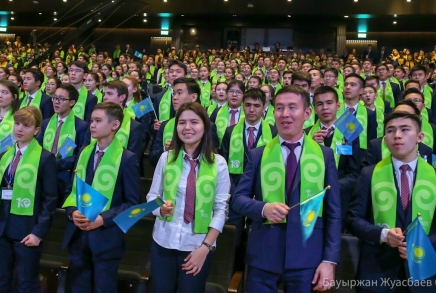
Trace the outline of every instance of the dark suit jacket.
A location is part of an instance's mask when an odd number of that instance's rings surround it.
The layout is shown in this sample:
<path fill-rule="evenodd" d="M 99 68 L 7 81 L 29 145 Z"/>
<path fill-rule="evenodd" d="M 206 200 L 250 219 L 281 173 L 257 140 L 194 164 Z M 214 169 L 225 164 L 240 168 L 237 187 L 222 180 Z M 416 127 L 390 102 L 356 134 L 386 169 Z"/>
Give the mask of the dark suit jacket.
<path fill-rule="evenodd" d="M 88 124 L 84 121 L 77 117 L 75 117 L 75 125 L 76 133 L 75 144 L 78 146 L 73 150 L 73 155 L 64 159 L 60 158 L 56 159 L 57 163 L 58 179 L 58 208 L 62 205 L 65 199 L 65 189 L 70 183 L 72 177 L 74 165 L 78 157 L 77 156 L 79 151 L 84 145 L 83 143 L 85 140 L 85 135 L 90 135 Z M 48 124 L 51 119 L 47 119 L 42 122 L 41 129 L 36 138 L 40 145 L 43 146 L 43 138 Z M 86 139 L 89 143 L 90 138 L 88 137 Z"/>
<path fill-rule="evenodd" d="M 362 245 L 358 267 L 357 275 L 357 279 L 362 280 L 376 280 L 379 286 L 369 287 L 365 287 L 365 289 L 374 292 L 394 292 L 388 288 L 390 287 L 380 286 L 380 279 L 389 277 L 391 281 L 399 280 L 399 271 L 405 268 L 407 277 L 409 278 L 407 261 L 400 258 L 399 253 L 397 248 L 392 248 L 386 243 L 380 244 L 380 237 L 383 227 L 374 225 L 371 194 L 371 183 L 375 165 L 362 168 L 362 172 L 357 182 L 356 186 L 347 216 L 346 226 L 349 231 L 360 239 L 364 241 Z M 397 200 L 397 204 L 396 227 L 400 228 L 404 231 L 410 223 L 412 218 L 412 212 L 410 207 L 405 213 L 401 205 L 401 200 Z M 433 286 L 427 287 L 409 287 L 412 292 L 435 292 L 435 285 L 432 281 Z M 436 221 L 433 220 L 429 235 L 430 240 L 435 248 L 436 246 Z M 397 189 L 397 193 L 399 194 L 397 181 L 396 183 Z"/>
<path fill-rule="evenodd" d="M 63 244 L 63 248 L 68 247 L 71 241 L 80 237 L 80 233 L 88 233 L 88 246 L 95 258 L 102 259 L 107 259 L 122 258 L 124 251 L 124 234 L 120 228 L 114 223 L 113 218 L 125 210 L 139 202 L 140 189 L 139 164 L 136 155 L 128 150 L 124 149 L 121 159 L 119 171 L 116 181 L 110 209 L 99 214 L 103 217 L 104 225 L 96 229 L 86 232 L 77 228 L 71 220 L 68 220 Z M 86 183 L 91 185 L 94 177 L 94 155 L 91 155 L 86 172 Z M 77 208 L 75 207 L 67 207 L 66 212 L 69 217 Z M 68 189 L 68 195 L 71 191 L 71 184 Z"/>
<path fill-rule="evenodd" d="M 164 147 L 163 139 L 164 129 L 168 121 L 163 121 L 155 137 L 149 156 L 150 161 L 153 166 L 156 166 L 160 157 L 164 151 Z M 216 126 L 215 124 L 211 122 L 211 124 L 210 133 L 213 145 L 216 151 L 219 147 L 219 139 L 218 139 Z"/>
<path fill-rule="evenodd" d="M 377 127 L 376 112 L 368 109 L 366 109 L 368 116 L 368 123 L 366 131 L 367 131 L 367 140 L 369 144 L 369 141 L 375 138 L 377 138 Z"/>
<path fill-rule="evenodd" d="M 96 97 L 91 93 L 88 92 L 88 94 L 85 106 L 85 111 L 84 118 L 83 120 L 89 124 L 90 124 L 91 116 L 95 106 L 97 103 L 98 102 Z"/>
<path fill-rule="evenodd" d="M 376 164 L 382 160 L 382 149 L 381 151 L 382 138 L 377 138 L 372 140 L 368 143 L 368 147 L 365 158 L 362 161 L 362 168 Z M 432 164 L 432 149 L 424 144 L 419 142 L 418 147 L 418 151 L 421 157 L 425 158 L 429 164 Z"/>
<path fill-rule="evenodd" d="M 43 119 L 51 118 L 53 116 L 54 112 L 52 98 L 45 93 L 43 91 L 42 94 L 41 101 L 39 110 L 40 109 Z M 19 100 L 20 105 L 24 98 L 23 98 Z"/>
<path fill-rule="evenodd" d="M 399 85 L 395 83 L 388 80 L 385 81 L 388 82 L 389 82 L 391 86 L 393 92 L 395 104 L 397 104 L 401 99 L 401 92 L 402 92 Z"/>
<path fill-rule="evenodd" d="M 372 50 L 368 52 L 368 50 L 364 51 L 363 55 L 363 59 L 366 59 L 367 58 L 372 60 L 373 62 L 373 64 L 376 60 L 376 52 Z M 367 56 L 369 57 L 366 57 Z"/>
<path fill-rule="evenodd" d="M 339 262 L 341 230 L 340 200 L 337 173 L 332 150 L 321 145 L 325 163 L 325 185 L 331 185 L 331 189 L 326 192 L 323 203 L 323 216 L 317 219 L 312 236 L 307 241 L 306 247 L 302 242 L 302 237 L 300 215 L 300 210 L 298 206 L 290 211 L 287 217 L 287 224 L 281 224 L 263 225 L 265 220 L 262 216 L 262 211 L 265 205 L 262 195 L 260 163 L 264 147 L 252 149 L 249 153 L 246 167 L 231 201 L 232 208 L 237 212 L 253 220 L 249 236 L 246 257 L 246 263 L 251 266 L 275 273 L 280 274 L 286 269 L 316 268 L 324 260 L 334 262 Z M 293 189 L 289 206 L 299 202 L 300 192 L 300 166 L 295 175 Z"/>
<path fill-rule="evenodd" d="M 429 118 L 428 122 L 434 124 L 434 123 L 436 119 L 436 92 L 433 92 L 432 97 L 432 107 L 430 108 L 426 107 L 426 108 L 428 112 L 428 116 Z M 399 97 L 399 101 L 404 100 L 404 91 L 402 91 Z"/>
<path fill-rule="evenodd" d="M 143 144 L 144 144 L 145 133 L 144 133 L 142 125 L 137 121 L 133 119 L 131 119 L 130 130 L 129 138 L 127 146 L 127 149 L 137 155 L 138 161 L 141 160 L 144 148 Z M 83 146 L 86 146 L 90 144 L 90 141 L 91 137 L 89 128 L 88 127 L 87 133 L 83 142 Z"/>
<path fill-rule="evenodd" d="M 57 175 L 55 155 L 43 149 L 41 155 L 38 169 L 34 205 L 34 216 L 21 216 L 10 214 L 11 201 L 5 200 L 1 200 L 0 209 L 0 236 L 5 235 L 14 240 L 21 240 L 26 236 L 32 233 L 39 238 L 44 239 L 48 232 L 50 227 L 52 218 L 56 210 L 57 196 L 57 181 L 53 180 Z M 7 184 L 4 175 L 1 181 L 1 186 L 6 188 Z M 0 158 L 5 154 L 3 153 Z"/>

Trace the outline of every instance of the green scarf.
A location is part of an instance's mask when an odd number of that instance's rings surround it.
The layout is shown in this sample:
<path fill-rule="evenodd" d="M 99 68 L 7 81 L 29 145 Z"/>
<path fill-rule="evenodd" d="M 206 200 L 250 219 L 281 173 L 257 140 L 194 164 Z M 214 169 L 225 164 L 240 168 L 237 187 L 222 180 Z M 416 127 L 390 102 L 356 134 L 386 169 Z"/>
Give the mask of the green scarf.
<path fill-rule="evenodd" d="M 336 167 L 338 167 L 340 156 L 341 155 L 336 152 L 336 147 L 338 144 L 342 144 L 343 135 L 338 128 L 335 128 L 333 135 L 332 141 L 330 147 L 333 151 L 336 164 Z M 320 130 L 321 130 L 320 120 L 318 120 L 313 126 L 310 131 L 308 135 L 311 139 L 313 137 L 314 133 Z M 320 144 L 324 145 L 324 142 Z"/>
<path fill-rule="evenodd" d="M 0 123 L 0 140 L 2 139 L 13 132 L 14 121 L 14 117 L 12 113 L 12 108 L 10 107 L 3 118 L 3 119 Z"/>
<path fill-rule="evenodd" d="M 423 93 L 424 97 L 424 103 L 427 108 L 431 108 L 432 104 L 432 96 L 433 90 L 430 86 L 426 84 L 424 87 Z"/>
<path fill-rule="evenodd" d="M 100 90 L 98 89 L 95 90 L 95 95 L 97 99 L 97 103 L 101 103 L 103 100 L 103 96 Z"/>
<path fill-rule="evenodd" d="M 209 117 L 211 116 L 214 111 L 217 107 L 218 106 L 218 102 L 212 102 L 212 101 L 211 99 L 210 104 L 207 108 L 207 113 Z"/>
<path fill-rule="evenodd" d="M 374 224 L 388 229 L 396 227 L 396 215 L 398 194 L 394 178 L 393 166 L 391 156 L 388 156 L 376 165 L 372 176 L 371 185 L 372 206 L 374 217 Z M 418 158 L 416 173 L 416 180 L 413 188 L 411 201 L 412 209 L 412 221 L 420 212 L 423 222 L 423 227 L 427 235 L 428 235 L 433 218 L 436 204 L 436 195 L 434 191 L 436 188 L 436 175 L 432 166 L 419 156 Z"/>
<path fill-rule="evenodd" d="M 163 134 L 163 142 L 162 140 L 163 146 L 165 146 L 167 141 L 170 140 L 172 140 L 174 132 L 175 124 L 175 118 L 171 118 L 167 123 L 165 126 Z"/>
<path fill-rule="evenodd" d="M 213 215 L 213 209 L 218 173 L 218 169 L 215 156 L 213 154 L 214 164 L 208 164 L 203 157 L 198 166 L 198 171 L 196 183 L 195 211 L 194 222 L 194 232 L 197 233 L 204 234 L 208 233 L 209 225 Z M 167 163 L 164 169 L 163 180 L 164 199 L 173 201 L 173 206 L 177 205 L 176 199 L 177 189 L 178 189 L 183 167 L 183 153 L 181 150 L 175 162 L 171 162 L 174 155 L 174 151 L 170 151 L 168 154 Z M 172 221 L 173 216 L 171 216 L 160 219 L 166 221 Z"/>
<path fill-rule="evenodd" d="M 226 80 L 223 72 L 220 78 L 218 74 L 217 74 L 213 76 L 212 81 L 213 84 L 217 84 L 219 82 L 226 82 Z"/>
<path fill-rule="evenodd" d="M 38 90 L 32 100 L 30 104 L 30 106 L 33 106 L 39 109 L 40 109 L 40 105 L 42 97 L 42 91 L 40 90 Z M 28 101 L 29 97 L 29 94 L 28 91 L 25 97 L 22 101 L 20 107 L 20 109 L 27 106 Z"/>
<path fill-rule="evenodd" d="M 171 119 L 170 118 L 170 111 L 172 99 L 171 94 L 172 93 L 171 88 L 168 88 L 162 98 L 159 104 L 159 121 L 163 121 Z"/>
<path fill-rule="evenodd" d="M 86 103 L 87 101 L 88 91 L 84 85 L 83 84 L 81 88 L 79 91 L 79 97 L 76 103 L 73 107 L 72 109 L 75 115 L 79 118 L 83 120 L 84 120 L 85 110 Z"/>
<path fill-rule="evenodd" d="M 286 185 L 286 171 L 280 144 L 279 136 L 275 136 L 266 146 L 262 155 L 261 162 L 261 189 L 264 202 L 269 203 L 274 203 L 276 202 L 285 203 Z M 300 202 L 305 200 L 316 194 L 324 188 L 325 166 L 324 157 L 321 148 L 318 143 L 305 135 L 303 145 L 302 154 L 299 161 L 300 165 L 301 184 L 300 189 Z M 318 216 L 322 217 L 322 208 Z M 265 224 L 271 224 L 268 220 Z M 286 219 L 282 222 L 285 223 Z"/>
<path fill-rule="evenodd" d="M 205 81 L 207 82 L 203 85 L 202 81 L 197 81 L 201 89 L 201 94 L 200 98 L 201 104 L 203 107 L 206 107 L 207 103 L 210 101 L 211 85 L 209 81 Z"/>
<path fill-rule="evenodd" d="M 245 130 L 245 118 L 237 123 L 232 131 L 231 136 L 229 150 L 229 154 L 228 165 L 230 174 L 242 174 L 244 165 L 244 136 L 243 134 Z M 272 136 L 271 129 L 268 123 L 261 118 L 261 123 L 262 135 L 259 139 L 256 147 L 264 146 L 270 141 L 272 140 Z"/>
<path fill-rule="evenodd" d="M 135 119 L 136 117 L 135 113 L 133 109 L 133 106 L 137 104 L 137 103 L 134 99 L 133 97 L 132 99 L 128 106 L 124 109 L 124 113 L 127 113 L 131 118 Z"/>
<path fill-rule="evenodd" d="M 377 95 L 376 100 L 375 98 L 374 105 L 375 105 L 377 109 L 381 111 L 381 113 L 385 113 L 385 104 L 383 98 L 381 97 L 383 96 Z"/>
<path fill-rule="evenodd" d="M 274 106 L 273 108 L 272 104 L 269 104 L 267 112 L 265 117 L 264 120 L 270 124 L 270 125 L 275 126 L 275 121 L 274 112 L 273 114 L 274 110 Z"/>
<path fill-rule="evenodd" d="M 422 132 L 424 133 L 424 137 L 422 142 L 426 145 L 433 149 L 434 139 L 433 134 L 433 130 L 429 122 L 423 119 L 422 120 Z"/>
<path fill-rule="evenodd" d="M 335 88 L 336 91 L 338 95 L 338 100 L 342 105 L 344 102 L 343 93 L 341 89 L 337 88 Z"/>
<path fill-rule="evenodd" d="M 73 111 L 70 111 L 69 115 L 66 118 L 61 128 L 58 144 L 56 147 L 56 150 L 60 148 L 68 136 L 71 140 L 75 141 L 76 136 L 75 121 L 75 116 Z M 43 148 L 51 152 L 53 145 L 58 125 L 58 114 L 54 114 L 50 119 L 43 137 Z M 68 157 L 72 155 L 72 151 L 66 156 Z"/>
<path fill-rule="evenodd" d="M 429 121 L 429 117 L 428 112 L 426 107 L 424 107 L 421 111 L 421 116 L 422 120 Z"/>
<path fill-rule="evenodd" d="M 228 126 L 230 116 L 228 104 L 225 104 L 219 109 L 215 122 L 217 130 L 217 135 L 219 139 L 219 143 L 221 147 L 221 145 L 222 139 Z M 240 105 L 239 110 L 239 121 L 245 119 L 245 114 L 243 110 L 242 112 L 242 108 Z"/>
<path fill-rule="evenodd" d="M 127 149 L 130 133 L 131 120 L 132 118 L 130 114 L 126 111 L 124 111 L 123 120 L 120 129 L 117 131 L 115 136 L 121 145 L 123 147 Z"/>
<path fill-rule="evenodd" d="M 34 203 L 38 172 L 42 150 L 42 148 L 38 143 L 36 139 L 32 139 L 18 164 L 14 178 L 10 213 L 21 216 L 34 216 Z M 0 175 L 2 179 L 7 171 L 9 172 L 8 168 L 12 161 L 15 155 L 16 148 L 14 146 L 4 154 L 0 161 Z"/>
<path fill-rule="evenodd" d="M 364 130 L 360 133 L 359 138 L 360 148 L 363 149 L 367 149 L 367 136 L 368 122 L 368 118 L 367 109 L 362 105 L 358 103 L 357 110 L 356 118 L 361 124 Z M 346 103 L 342 104 L 337 114 L 338 118 L 339 117 L 343 114 L 346 109 L 345 107 Z"/>
<path fill-rule="evenodd" d="M 378 89 L 377 94 L 378 92 L 378 96 L 380 96 L 384 98 L 384 100 L 388 101 L 390 103 L 390 107 L 393 108 L 395 107 L 395 99 L 393 93 L 391 84 L 389 80 L 386 80 L 386 86 L 384 96 L 383 93 L 383 88 L 382 86 Z"/>
<path fill-rule="evenodd" d="M 312 109 L 311 114 L 309 118 L 309 119 L 304 122 L 303 127 L 305 129 L 310 127 L 314 125 L 315 123 L 315 113 L 314 108 L 312 104 L 311 102 L 310 107 Z"/>
<path fill-rule="evenodd" d="M 123 152 L 123 148 L 118 139 L 114 138 L 107 149 L 95 171 L 92 187 L 99 192 L 109 200 L 103 211 L 107 211 L 110 207 L 115 187 Z M 89 160 L 95 154 L 96 140 L 83 149 L 82 153 L 80 154 L 76 168 L 76 175 L 84 181 L 86 180 L 86 172 Z M 76 176 L 74 179 L 72 190 L 70 194 L 63 205 L 63 208 L 70 207 L 76 207 Z"/>
<path fill-rule="evenodd" d="M 279 83 L 281 82 L 277 83 L 275 88 L 273 87 L 275 90 L 274 92 L 276 96 L 277 94 L 277 93 L 282 87 L 283 86 Z"/>

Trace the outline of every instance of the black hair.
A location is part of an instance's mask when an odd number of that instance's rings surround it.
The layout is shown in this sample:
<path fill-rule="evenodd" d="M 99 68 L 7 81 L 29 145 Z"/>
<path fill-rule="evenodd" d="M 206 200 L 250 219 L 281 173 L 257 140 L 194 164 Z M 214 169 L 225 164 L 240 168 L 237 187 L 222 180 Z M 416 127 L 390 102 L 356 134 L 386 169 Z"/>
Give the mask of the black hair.
<path fill-rule="evenodd" d="M 265 105 L 266 101 L 266 97 L 265 93 L 261 90 L 257 88 L 251 88 L 246 91 L 243 96 L 243 101 L 244 103 L 247 98 L 250 98 L 254 100 L 260 100 L 262 103 L 262 105 Z"/>
<path fill-rule="evenodd" d="M 320 86 L 315 90 L 313 98 L 313 102 L 315 105 L 315 100 L 318 95 L 328 93 L 332 93 L 334 97 L 336 103 L 337 103 L 339 99 L 338 96 L 337 90 L 329 86 Z"/>
<path fill-rule="evenodd" d="M 406 119 L 410 119 L 416 124 L 418 128 L 418 132 L 420 132 L 421 131 L 422 123 L 420 116 L 416 114 L 412 114 L 407 112 L 401 111 L 394 111 L 385 117 L 384 121 L 385 129 L 386 129 L 387 124 L 392 120 L 400 118 Z"/>

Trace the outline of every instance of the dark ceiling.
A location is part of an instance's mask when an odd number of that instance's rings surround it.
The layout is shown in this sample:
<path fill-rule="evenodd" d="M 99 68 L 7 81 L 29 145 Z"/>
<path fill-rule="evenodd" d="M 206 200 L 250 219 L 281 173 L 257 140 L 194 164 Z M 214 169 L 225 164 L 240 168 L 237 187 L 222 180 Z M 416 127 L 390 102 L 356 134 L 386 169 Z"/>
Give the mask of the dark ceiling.
<path fill-rule="evenodd" d="M 114 27 L 122 23 L 120 27 L 158 28 L 162 18 L 177 19 L 183 24 L 185 20 L 192 22 L 200 15 L 208 17 L 210 20 L 228 18 L 252 19 L 258 17 L 260 26 L 264 25 L 270 19 L 274 19 L 274 24 L 282 19 L 284 25 L 299 23 L 300 25 L 306 23 L 314 26 L 321 24 L 323 20 L 345 22 L 347 26 L 347 31 L 355 31 L 364 26 L 369 31 L 379 28 L 386 30 L 412 30 L 432 31 L 436 22 L 436 0 L 430 0 L 383 0 L 361 0 L 357 2 L 353 0 L 248 0 L 166 0 L 143 0 L 66 0 L 11 0 L 0 0 L 0 12 L 7 12 L 8 25 L 13 26 L 23 25 L 28 26 L 77 26 L 83 23 L 92 15 L 102 20 L 99 26 L 104 27 Z M 103 12 L 104 7 L 108 8 L 107 14 L 100 16 L 95 13 Z M 254 7 L 247 7 L 250 3 Z"/>

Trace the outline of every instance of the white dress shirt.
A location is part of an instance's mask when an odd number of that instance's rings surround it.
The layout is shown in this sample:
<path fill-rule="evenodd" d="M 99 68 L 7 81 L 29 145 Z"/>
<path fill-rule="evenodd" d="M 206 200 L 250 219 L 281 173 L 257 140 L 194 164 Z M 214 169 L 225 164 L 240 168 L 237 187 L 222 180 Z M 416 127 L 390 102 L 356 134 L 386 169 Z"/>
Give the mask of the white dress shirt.
<path fill-rule="evenodd" d="M 184 221 L 184 213 L 186 194 L 187 178 L 189 174 L 191 166 L 189 162 L 183 159 L 183 170 L 178 185 L 173 213 L 173 221 L 166 221 L 159 219 L 160 215 L 160 208 L 154 209 L 153 214 L 157 217 L 154 225 L 153 236 L 154 241 L 161 246 L 168 249 L 175 249 L 181 251 L 192 251 L 200 247 L 205 238 L 206 234 L 198 234 L 194 233 L 193 226 L 194 222 L 186 224 Z M 230 187 L 230 180 L 227 163 L 222 156 L 215 154 L 218 170 L 218 174 L 215 199 L 213 206 L 213 215 L 209 227 L 213 228 L 221 232 L 225 223 L 228 212 L 228 203 Z M 161 156 L 155 170 L 151 187 L 147 197 L 147 201 L 152 201 L 160 194 L 165 201 L 165 194 L 163 194 L 163 187 L 164 171 L 168 156 L 168 152 L 164 152 Z M 198 165 L 196 171 L 198 175 Z M 182 155 L 185 156 L 184 150 Z"/>
<path fill-rule="evenodd" d="M 257 124 L 253 125 L 248 124 L 246 120 L 245 123 L 245 132 L 246 140 L 245 138 L 246 146 L 248 146 L 248 139 L 250 131 L 249 132 L 249 127 L 253 127 L 255 128 L 254 133 L 254 143 L 256 140 L 257 136 L 259 132 L 259 129 L 261 124 L 261 120 L 259 120 L 259 122 Z M 254 145 L 253 147 L 255 147 Z"/>
<path fill-rule="evenodd" d="M 279 141 L 281 146 L 282 154 L 285 165 L 286 167 L 287 162 L 287 158 L 290 153 L 290 152 L 289 148 L 284 145 L 283 146 L 283 142 L 290 142 L 288 141 L 287 141 L 280 136 L 279 137 Z M 297 160 L 297 163 L 299 163 L 300 158 L 304 141 L 304 136 L 302 133 L 302 137 L 296 142 L 295 143 L 299 142 L 300 144 L 299 146 L 295 147 L 294 152 L 295 155 Z"/>

